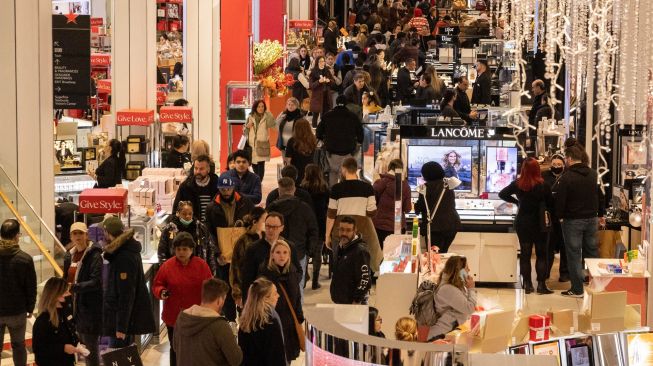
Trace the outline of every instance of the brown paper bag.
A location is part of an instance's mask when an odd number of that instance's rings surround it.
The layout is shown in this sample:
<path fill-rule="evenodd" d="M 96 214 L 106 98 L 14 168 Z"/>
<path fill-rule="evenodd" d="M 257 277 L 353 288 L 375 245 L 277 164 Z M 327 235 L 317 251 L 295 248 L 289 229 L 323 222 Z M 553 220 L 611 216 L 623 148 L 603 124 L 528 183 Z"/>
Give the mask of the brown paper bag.
<path fill-rule="evenodd" d="M 600 258 L 615 258 L 615 251 L 617 242 L 621 241 L 620 235 L 620 231 L 616 231 L 602 229 L 597 231 L 597 239 L 599 250 L 599 254 Z"/>
<path fill-rule="evenodd" d="M 221 256 L 225 258 L 227 263 L 231 263 L 231 260 L 234 248 L 237 241 L 243 234 L 245 234 L 247 229 L 243 227 L 232 227 L 222 228 L 218 227 L 217 230 L 217 234 L 218 244 L 221 254 Z"/>

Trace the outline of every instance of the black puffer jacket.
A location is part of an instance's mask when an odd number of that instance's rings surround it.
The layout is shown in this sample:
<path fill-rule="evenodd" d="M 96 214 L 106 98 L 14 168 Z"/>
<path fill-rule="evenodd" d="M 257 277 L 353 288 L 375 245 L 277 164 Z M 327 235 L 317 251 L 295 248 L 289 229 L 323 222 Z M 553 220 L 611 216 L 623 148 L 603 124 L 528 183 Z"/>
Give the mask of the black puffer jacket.
<path fill-rule="evenodd" d="M 36 274 L 34 264 L 32 257 L 20 249 L 19 245 L 12 241 L 0 239 L 0 275 L 2 279 L 0 282 L 0 298 L 4 300 L 0 302 L 0 316 L 12 316 L 22 314 L 33 313 L 36 301 Z"/>
<path fill-rule="evenodd" d="M 332 280 L 330 287 L 330 292 L 332 301 L 337 304 L 352 304 L 355 302 L 360 303 L 365 300 L 371 285 L 370 276 L 370 255 L 366 248 L 366 244 L 359 235 L 352 241 L 342 248 L 337 245 L 334 246 L 334 260 Z"/>
<path fill-rule="evenodd" d="M 571 166 L 564 172 L 553 189 L 556 209 L 556 217 L 562 219 L 584 219 L 604 216 L 605 212 L 604 201 L 604 197 L 597 183 L 597 172 L 582 163 L 578 163 Z"/>
<path fill-rule="evenodd" d="M 105 298 L 103 329 L 103 335 L 114 336 L 117 331 L 128 335 L 147 334 L 155 332 L 156 328 L 150 294 L 146 286 L 142 260 L 140 255 L 142 248 L 141 244 L 133 238 L 135 232 L 131 229 L 124 232 L 105 247 L 104 259 L 109 262 Z"/>
<path fill-rule="evenodd" d="M 314 212 L 305 202 L 294 196 L 291 197 L 285 196 L 273 202 L 268 209 L 269 212 L 278 212 L 284 216 L 284 228 L 282 236 L 288 239 L 294 243 L 297 256 L 301 261 L 306 255 L 311 255 L 319 245 L 318 240 L 318 236 L 319 232 Z"/>
<path fill-rule="evenodd" d="M 182 224 L 179 218 L 175 215 L 170 222 L 166 225 L 162 231 L 158 249 L 158 258 L 160 265 L 168 259 L 174 257 L 174 250 L 172 243 L 177 234 L 181 232 L 186 232 L 192 235 L 193 239 L 196 244 L 195 248 L 194 255 L 199 257 L 205 260 L 209 266 L 213 275 L 216 276 L 217 264 L 217 247 L 213 235 L 210 234 L 207 226 L 199 220 L 194 219 L 190 225 L 186 226 Z"/>
<path fill-rule="evenodd" d="M 102 260 L 102 248 L 97 244 L 90 243 L 90 245 L 86 251 L 77 267 L 76 274 L 76 278 L 72 290 L 74 297 L 74 314 L 78 332 L 82 334 L 101 334 L 103 300 L 102 281 L 103 258 Z M 64 255 L 64 276 L 66 276 L 71 265 L 73 253 L 75 246 Z"/>
<path fill-rule="evenodd" d="M 453 191 L 447 189 L 445 193 L 438 209 L 431 223 L 431 232 L 447 232 L 458 231 L 461 225 L 459 215 L 455 208 L 455 195 Z M 420 227 L 420 230 L 425 236 L 427 232 L 427 216 L 426 204 L 428 205 L 431 215 L 443 188 L 443 180 L 428 181 L 425 185 L 426 187 L 426 203 L 425 200 L 424 195 L 420 194 L 418 199 L 414 206 L 415 213 L 423 215 Z"/>

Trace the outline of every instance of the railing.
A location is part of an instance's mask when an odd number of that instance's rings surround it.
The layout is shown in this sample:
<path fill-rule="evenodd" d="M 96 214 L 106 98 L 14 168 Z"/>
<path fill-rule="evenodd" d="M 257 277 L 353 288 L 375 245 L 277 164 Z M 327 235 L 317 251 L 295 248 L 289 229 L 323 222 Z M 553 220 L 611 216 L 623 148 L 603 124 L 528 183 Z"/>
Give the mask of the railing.
<path fill-rule="evenodd" d="M 63 273 L 63 257 L 65 249 L 51 229 L 49 228 L 9 177 L 2 166 L 0 166 L 0 222 L 12 217 L 18 220 L 21 226 L 21 230 L 25 235 L 21 236 L 19 244 L 21 249 L 33 257 L 37 275 L 37 283 L 41 284 L 49 278 L 56 275 L 60 277 Z"/>

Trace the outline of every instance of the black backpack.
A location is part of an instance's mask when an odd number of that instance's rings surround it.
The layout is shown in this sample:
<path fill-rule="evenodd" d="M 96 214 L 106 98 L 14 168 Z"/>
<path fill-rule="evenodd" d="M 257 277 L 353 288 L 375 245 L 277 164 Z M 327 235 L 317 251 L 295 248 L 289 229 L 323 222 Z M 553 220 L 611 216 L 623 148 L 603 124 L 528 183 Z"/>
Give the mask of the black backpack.
<path fill-rule="evenodd" d="M 417 289 L 417 292 L 412 302 L 409 310 L 410 314 L 414 316 L 418 325 L 421 326 L 432 326 L 436 324 L 439 317 L 436 310 L 435 300 L 435 296 L 437 292 L 438 286 L 434 283 L 428 280 L 423 281 Z"/>

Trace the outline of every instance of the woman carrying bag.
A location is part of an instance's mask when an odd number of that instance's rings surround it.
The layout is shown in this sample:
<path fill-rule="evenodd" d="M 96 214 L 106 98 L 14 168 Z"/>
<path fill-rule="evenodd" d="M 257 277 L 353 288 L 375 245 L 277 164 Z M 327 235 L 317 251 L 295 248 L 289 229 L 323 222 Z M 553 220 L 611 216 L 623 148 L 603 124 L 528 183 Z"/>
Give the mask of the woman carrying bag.
<path fill-rule="evenodd" d="M 243 135 L 247 137 L 247 146 L 249 146 L 251 153 L 251 161 L 254 173 L 258 175 L 261 180 L 263 180 L 265 171 L 265 163 L 270 160 L 269 128 L 275 127 L 276 122 L 271 112 L 267 111 L 267 106 L 263 100 L 258 100 L 253 103 L 252 110 L 248 118 Z"/>

